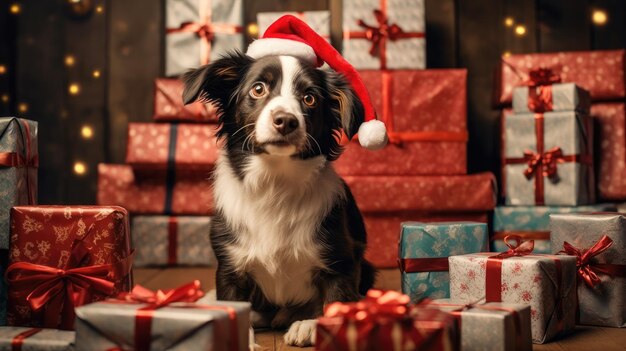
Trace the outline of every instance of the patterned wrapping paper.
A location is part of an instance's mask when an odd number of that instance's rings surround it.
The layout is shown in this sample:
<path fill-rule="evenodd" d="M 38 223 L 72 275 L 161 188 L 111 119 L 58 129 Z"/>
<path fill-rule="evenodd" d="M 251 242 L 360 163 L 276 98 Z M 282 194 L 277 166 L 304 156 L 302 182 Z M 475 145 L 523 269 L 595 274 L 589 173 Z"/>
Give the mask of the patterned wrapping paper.
<path fill-rule="evenodd" d="M 479 350 L 484 351 L 532 351 L 530 309 L 528 305 L 522 304 L 498 303 L 489 303 L 473 306 L 468 308 L 462 303 L 458 304 L 449 299 L 439 299 L 433 301 L 428 305 L 453 314 L 460 321 L 461 349 L 467 351 Z"/>
<path fill-rule="evenodd" d="M 398 252 L 398 248 L 397 244 L 400 236 L 400 229 L 403 222 L 412 221 L 416 221 L 428 223 L 433 222 L 449 222 L 464 221 L 488 223 L 488 212 L 430 213 L 415 211 L 405 211 L 401 212 L 364 214 L 363 217 L 367 234 L 367 249 L 364 257 L 377 268 L 397 268 Z"/>
<path fill-rule="evenodd" d="M 188 303 L 174 303 L 168 306 L 152 311 L 151 332 L 152 338 L 150 348 L 154 350 L 165 350 L 169 349 L 184 350 L 194 350 L 203 349 L 248 351 L 248 345 L 250 304 L 243 302 L 227 302 L 217 301 L 210 304 L 214 306 L 220 306 L 234 309 L 233 319 L 229 319 L 229 313 L 222 308 L 212 310 L 200 308 Z M 144 304 L 129 304 L 113 302 L 101 302 L 83 306 L 77 309 L 76 334 L 76 349 L 85 351 L 108 350 L 120 347 L 125 350 L 134 348 L 135 318 L 138 310 L 148 305 Z M 236 326 L 238 348 L 232 348 L 234 339 L 229 338 L 232 334 L 233 320 Z"/>
<path fill-rule="evenodd" d="M 0 350 L 16 350 L 14 345 L 21 342 L 20 346 L 17 350 L 27 351 L 70 351 L 74 350 L 75 332 L 52 329 L 42 329 L 36 332 L 32 328 L 16 327 L 0 327 Z"/>
<path fill-rule="evenodd" d="M 493 302 L 520 303 L 530 305 L 532 338 L 534 343 L 544 343 L 559 335 L 572 331 L 575 325 L 576 313 L 576 259 L 570 256 L 530 255 L 518 257 L 510 257 L 496 261 L 501 263 L 501 275 L 495 276 L 493 281 L 486 281 L 487 267 L 491 265 L 493 255 L 480 253 L 449 257 L 451 299 L 463 303 Z M 485 297 L 495 293 L 501 301 L 494 301 Z M 487 290 L 487 285 L 493 285 L 491 290 Z M 496 279 L 500 278 L 499 285 Z M 561 271 L 559 276 L 559 266 Z"/>
<path fill-rule="evenodd" d="M 599 284 L 591 288 L 579 277 L 578 290 L 578 297 L 580 316 L 580 324 L 585 324 L 615 327 L 626 327 L 626 276 L 601 274 L 594 265 L 599 264 L 626 265 L 626 218 L 624 214 L 565 214 L 551 215 L 551 242 L 554 250 L 562 250 L 566 241 L 580 250 L 587 250 L 593 246 L 605 235 L 613 240 L 613 244 L 607 249 L 591 258 L 591 267 L 598 272 Z"/>
<path fill-rule="evenodd" d="M 562 84 L 554 84 L 550 86 L 551 92 L 551 98 L 549 101 L 552 107 L 549 111 L 562 111 L 575 110 L 580 111 L 586 114 L 590 111 L 591 100 L 589 92 L 579 87 L 573 83 L 564 83 Z M 529 97 L 529 87 L 517 87 L 513 89 L 513 95 L 512 100 L 514 113 L 529 113 L 533 112 L 529 107 L 528 103 Z"/>
<path fill-rule="evenodd" d="M 192 68 L 196 68 L 218 58 L 225 53 L 236 50 L 243 51 L 244 38 L 242 32 L 243 15 L 242 8 L 242 0 L 166 0 L 166 10 L 165 63 L 165 76 L 174 76 L 179 75 Z"/>
<path fill-rule="evenodd" d="M 524 240 L 534 240 L 535 245 L 532 253 L 539 254 L 550 254 L 555 253 L 551 250 L 550 241 L 550 215 L 564 213 L 599 212 L 616 211 L 616 206 L 613 204 L 599 204 L 595 205 L 572 207 L 542 206 L 499 206 L 495 208 L 493 219 L 493 224 L 492 251 L 501 252 L 509 250 L 503 240 L 506 235 L 515 235 L 519 236 Z"/>
<path fill-rule="evenodd" d="M 371 152 L 361 147 L 357 141 L 353 141 L 348 144 L 345 151 L 335 163 L 336 170 L 342 175 L 433 175 L 466 174 L 467 113 L 466 94 L 466 83 L 467 71 L 463 69 L 438 69 L 434 70 L 414 70 L 388 71 L 372 70 L 359 72 L 369 90 L 374 108 L 378 111 L 379 118 L 385 122 L 392 142 L 382 150 Z"/>
<path fill-rule="evenodd" d="M 613 200 L 626 200 L 626 111 L 624 103 L 598 103 L 591 106 L 591 116 L 597 121 L 596 140 L 596 159 L 598 179 L 597 181 L 599 196 L 604 199 Z"/>
<path fill-rule="evenodd" d="M 135 260 L 135 267 L 160 266 L 216 266 L 216 261 L 212 249 L 209 235 L 211 218 L 203 216 L 179 216 L 175 217 L 161 216 L 134 216 L 131 221 L 131 228 L 136 255 Z"/>
<path fill-rule="evenodd" d="M 449 297 L 449 276 L 447 266 L 447 256 L 486 251 L 488 247 L 488 230 L 486 224 L 474 222 L 442 222 L 436 223 L 406 222 L 402 224 L 399 245 L 399 256 L 401 268 L 402 292 L 408 295 L 412 302 L 418 302 L 427 297 L 435 299 Z"/>
<path fill-rule="evenodd" d="M 164 214 L 187 215 L 212 215 L 214 203 L 208 174 L 184 174 L 180 173 L 170 178 L 170 174 L 160 173 L 144 178 L 137 177 L 130 166 L 124 165 L 98 164 L 98 180 L 97 203 L 101 205 L 116 205 L 124 207 L 133 214 Z"/>
<path fill-rule="evenodd" d="M 33 205 L 37 203 L 37 183 L 38 149 L 37 141 L 38 123 L 30 120 L 9 117 L 0 119 L 0 250 L 9 248 L 9 214 L 11 207 L 22 205 Z"/>
<path fill-rule="evenodd" d="M 560 111 L 534 115 L 530 114 L 503 114 L 502 127 L 503 189 L 506 205 L 548 205 L 575 206 L 593 203 L 595 199 L 595 193 L 593 169 L 591 121 L 588 116 L 572 111 Z M 542 150 L 538 150 L 539 146 L 538 140 L 542 145 Z M 542 157 L 536 164 L 534 163 L 537 157 Z M 537 133 L 542 129 L 543 138 Z M 552 174 L 545 174 L 551 170 L 556 171 Z M 549 159 L 555 162 L 550 165 Z"/>
<path fill-rule="evenodd" d="M 4 279 L 2 278 L 0 281 L 0 326 L 5 326 L 7 322 L 6 320 L 7 296 L 7 290 L 8 288 Z M 5 271 L 7 265 L 8 257 L 8 250 L 0 250 L 0 277 L 4 277 Z"/>
<path fill-rule="evenodd" d="M 22 291 L 16 283 L 11 283 L 11 278 L 22 278 L 30 276 L 25 269 L 9 274 L 12 266 L 27 263 L 62 269 L 68 271 L 73 268 L 112 264 L 116 268 L 110 268 L 106 279 L 113 282 L 114 286 L 110 296 L 130 289 L 132 282 L 132 273 L 129 268 L 132 261 L 128 262 L 126 270 L 119 267 L 131 254 L 131 243 L 127 211 L 121 207 L 109 206 L 21 206 L 11 209 L 11 244 L 7 277 L 9 283 L 7 317 L 9 325 L 38 327 L 49 323 L 49 309 L 54 309 L 54 297 L 39 311 L 33 310 L 27 298 L 33 289 L 26 288 Z M 75 242 L 80 240 L 89 254 L 78 262 L 76 267 L 70 266 L 73 259 L 72 249 Z M 88 282 L 91 292 L 84 303 L 98 300 L 108 297 L 97 290 L 93 290 L 92 282 Z M 50 284 L 50 289 L 54 288 L 54 277 L 47 278 L 42 274 L 40 283 L 33 284 Z M 62 321 L 62 325 L 73 325 L 73 318 L 70 322 Z M 88 272 L 82 274 L 89 276 Z"/>
<path fill-rule="evenodd" d="M 306 23 L 318 34 L 328 40 L 330 40 L 330 20 L 331 16 L 329 11 L 305 11 L 301 12 L 261 12 L 257 14 L 257 25 L 258 23 L 260 38 L 264 34 L 265 30 L 274 22 L 284 15 L 293 15 Z"/>
<path fill-rule="evenodd" d="M 511 55 L 507 57 L 502 57 L 500 66 L 497 72 L 494 90 L 494 103 L 498 105 L 510 105 L 512 100 L 512 92 L 514 87 L 522 85 L 528 80 L 529 72 L 538 68 L 551 69 L 560 76 L 562 82 L 573 82 L 590 92 L 593 101 L 617 100 L 626 96 L 625 77 L 625 50 L 614 50 L 610 51 L 594 51 L 574 52 L 542 53 Z"/>
<path fill-rule="evenodd" d="M 343 45 L 342 56 L 357 69 L 424 69 L 426 65 L 426 45 L 424 36 L 425 28 L 425 9 L 423 0 L 343 0 Z"/>
<path fill-rule="evenodd" d="M 217 125 L 162 123 L 130 123 L 128 127 L 128 142 L 126 158 L 126 163 L 130 165 L 136 170 L 165 170 L 172 166 L 178 170 L 197 171 L 207 174 L 213 167 L 218 158 L 219 148 L 216 135 Z"/>
<path fill-rule="evenodd" d="M 184 84 L 180 79 L 162 78 L 157 78 L 154 82 L 155 89 L 154 96 L 154 109 L 153 120 L 161 122 L 203 122 L 218 123 L 217 109 L 213 104 L 196 102 L 184 106 L 182 99 Z"/>

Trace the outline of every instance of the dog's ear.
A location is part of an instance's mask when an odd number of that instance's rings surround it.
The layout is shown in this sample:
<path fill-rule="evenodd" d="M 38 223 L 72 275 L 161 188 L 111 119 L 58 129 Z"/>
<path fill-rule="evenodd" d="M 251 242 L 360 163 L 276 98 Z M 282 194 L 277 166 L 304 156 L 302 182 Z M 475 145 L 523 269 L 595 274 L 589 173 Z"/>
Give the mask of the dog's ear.
<path fill-rule="evenodd" d="M 343 130 L 347 137 L 351 139 L 357 132 L 359 127 L 364 120 L 364 109 L 362 103 L 346 79 L 341 75 L 333 71 L 328 70 L 327 75 L 328 90 L 331 100 L 333 113 L 340 119 Z"/>
<path fill-rule="evenodd" d="M 222 109 L 228 104 L 231 96 L 253 60 L 252 58 L 240 52 L 235 52 L 197 69 L 186 72 L 182 77 L 184 83 L 183 102 L 187 104 L 197 101 L 212 102 Z"/>

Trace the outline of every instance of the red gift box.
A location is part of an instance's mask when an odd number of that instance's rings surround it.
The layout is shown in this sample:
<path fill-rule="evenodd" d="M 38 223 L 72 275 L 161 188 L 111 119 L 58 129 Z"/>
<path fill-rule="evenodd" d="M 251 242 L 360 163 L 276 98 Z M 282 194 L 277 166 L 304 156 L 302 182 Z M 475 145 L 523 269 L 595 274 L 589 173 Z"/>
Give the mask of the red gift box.
<path fill-rule="evenodd" d="M 467 71 L 463 69 L 441 69 L 437 70 L 397 70 L 391 71 L 369 70 L 360 71 L 361 77 L 368 88 L 379 119 L 386 123 L 390 143 L 382 150 L 372 152 L 364 149 L 355 141 L 350 142 L 341 156 L 335 163 L 335 167 L 341 175 L 425 175 L 466 174 L 467 113 L 466 102 L 466 81 Z"/>
<path fill-rule="evenodd" d="M 97 203 L 101 205 L 121 205 L 133 214 L 146 214 L 209 215 L 213 213 L 213 197 L 208 174 L 190 174 L 167 172 L 157 172 L 146 178 L 138 177 L 130 166 L 124 165 L 98 164 L 98 180 Z"/>
<path fill-rule="evenodd" d="M 157 78 L 154 83 L 155 90 L 154 95 L 154 112 L 153 119 L 162 122 L 174 122 L 178 121 L 183 122 L 207 122 L 218 123 L 217 110 L 213 104 L 206 104 L 199 102 L 184 105 L 182 98 L 184 87 L 183 83 L 179 79 Z"/>
<path fill-rule="evenodd" d="M 560 76 L 562 82 L 573 82 L 590 92 L 592 100 L 597 101 L 617 100 L 626 96 L 625 70 L 625 50 L 615 50 L 611 51 L 589 51 L 575 52 L 541 53 L 511 55 L 507 57 L 502 57 L 500 67 L 497 72 L 494 93 L 494 104 L 501 106 L 510 105 L 512 100 L 512 91 L 514 87 L 524 85 L 528 81 L 530 72 L 537 69 L 543 68 L 551 70 Z"/>
<path fill-rule="evenodd" d="M 343 177 L 351 190 L 358 206 L 363 214 L 367 233 L 368 247 L 365 257 L 377 267 L 391 268 L 397 265 L 397 246 L 400 230 L 400 224 L 405 221 L 416 221 L 429 222 L 466 220 L 470 221 L 487 222 L 487 213 L 496 206 L 496 188 L 494 176 L 488 172 L 479 174 L 460 176 L 351 176 Z"/>
<path fill-rule="evenodd" d="M 178 170 L 201 171 L 209 172 L 217 160 L 219 148 L 215 133 L 217 129 L 217 125 L 191 124 L 145 123 L 130 123 L 128 127 L 128 144 L 126 158 L 126 163 L 130 165 L 136 170 L 165 170 L 173 166 Z"/>
<path fill-rule="evenodd" d="M 600 197 L 609 200 L 622 200 L 626 199 L 626 133 L 625 129 L 626 125 L 626 111 L 624 103 L 598 103 L 592 105 L 591 114 L 598 122 L 596 127 L 598 145 L 596 145 L 596 164 L 598 168 L 597 184 Z"/>
<path fill-rule="evenodd" d="M 118 207 L 86 206 L 19 206 L 11 209 L 11 236 L 9 262 L 6 274 L 9 288 L 8 297 L 7 321 L 9 325 L 69 329 L 74 327 L 74 307 L 100 300 L 123 291 L 129 291 L 132 284 L 132 258 L 128 214 L 125 209 Z"/>

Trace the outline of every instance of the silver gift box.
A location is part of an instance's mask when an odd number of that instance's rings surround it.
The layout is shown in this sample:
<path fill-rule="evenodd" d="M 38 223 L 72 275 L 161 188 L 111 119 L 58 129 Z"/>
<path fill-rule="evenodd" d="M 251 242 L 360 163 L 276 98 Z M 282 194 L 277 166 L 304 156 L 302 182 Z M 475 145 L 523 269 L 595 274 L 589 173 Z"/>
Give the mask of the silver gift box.
<path fill-rule="evenodd" d="M 227 312 L 219 310 L 207 310 L 199 308 L 194 308 L 185 303 L 178 303 L 155 310 L 152 318 L 151 331 L 152 340 L 150 346 L 151 350 L 203 350 L 228 351 L 232 350 L 231 329 L 231 323 Z M 131 304 L 117 303 L 113 302 L 101 302 L 82 306 L 76 309 L 76 349 L 83 351 L 99 351 L 119 347 L 125 350 L 134 348 L 135 319 L 138 309 L 147 305 L 143 304 Z M 239 351 L 248 350 L 250 304 L 245 302 L 223 302 L 217 301 L 210 304 L 214 306 L 219 305 L 233 307 L 236 311 L 236 316 Z"/>
<path fill-rule="evenodd" d="M 561 84 L 554 84 L 551 86 L 552 92 L 552 111 L 570 111 L 575 110 L 588 115 L 591 104 L 591 100 L 589 92 L 573 83 L 563 83 Z M 517 87 L 513 89 L 512 105 L 514 113 L 532 113 L 528 106 L 528 99 L 530 87 Z"/>
<path fill-rule="evenodd" d="M 551 244 L 554 251 L 562 250 L 564 242 L 566 241 L 580 250 L 589 249 L 605 234 L 613 240 L 613 244 L 605 251 L 592 258 L 592 262 L 610 264 L 626 265 L 626 216 L 618 213 L 606 214 L 557 214 L 551 215 Z M 579 280 L 578 285 L 578 296 L 580 316 L 580 324 L 615 327 L 626 327 L 626 277 L 616 276 L 612 277 L 605 274 L 599 274 L 601 283 L 592 288 L 586 285 L 583 281 Z"/>
<path fill-rule="evenodd" d="M 438 299 L 432 301 L 432 306 L 447 312 L 455 312 L 460 315 L 461 335 L 461 349 L 465 351 L 532 351 L 530 313 L 530 307 L 523 304 L 499 303 L 486 303 L 458 311 L 463 307 L 463 303 L 456 303 L 450 299 Z M 517 313 L 519 320 L 515 320 L 516 316 L 509 310 L 513 310 Z M 504 310 L 488 309 L 489 308 L 501 308 Z"/>
<path fill-rule="evenodd" d="M 545 205 L 576 206 L 593 203 L 595 199 L 594 177 L 592 167 L 578 162 L 557 162 L 557 177 L 551 178 L 544 175 L 543 180 Z M 560 147 L 564 155 L 587 155 L 591 156 L 592 140 L 590 117 L 573 111 L 544 112 L 544 152 L 556 147 Z M 503 118 L 504 158 L 523 158 L 526 150 L 537 152 L 537 138 L 535 130 L 535 117 L 531 114 L 504 114 Z M 523 172 L 529 167 L 527 163 L 505 164 L 503 174 L 505 178 L 506 205 L 535 205 L 535 182 L 536 172 L 531 178 L 527 178 Z"/>
<path fill-rule="evenodd" d="M 33 335 L 26 338 L 21 346 L 21 351 L 70 351 L 74 350 L 75 331 L 68 331 L 52 329 L 42 329 L 42 330 Z M 32 329 L 28 327 L 0 327 L 0 351 L 13 351 L 12 342 L 16 336 Z"/>

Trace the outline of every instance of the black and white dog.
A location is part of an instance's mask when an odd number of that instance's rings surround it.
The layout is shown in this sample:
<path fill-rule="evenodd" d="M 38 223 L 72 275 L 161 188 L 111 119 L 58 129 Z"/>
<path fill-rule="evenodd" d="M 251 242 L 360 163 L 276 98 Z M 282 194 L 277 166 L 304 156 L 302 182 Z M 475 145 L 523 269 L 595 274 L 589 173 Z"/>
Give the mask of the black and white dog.
<path fill-rule="evenodd" d="M 217 297 L 221 300 L 251 301 L 253 310 L 253 326 L 290 327 L 284 337 L 287 344 L 302 346 L 314 343 L 315 318 L 319 317 L 325 304 L 336 301 L 356 301 L 373 285 L 375 271 L 363 257 L 366 244 L 366 235 L 361 214 L 348 187 L 333 169 L 331 162 L 340 155 L 339 135 L 342 129 L 350 138 L 363 120 L 363 106 L 346 80 L 335 71 L 318 69 L 310 63 L 292 56 L 269 56 L 255 59 L 241 53 L 234 53 L 184 75 L 184 102 L 188 103 L 198 100 L 215 102 L 221 114 L 218 135 L 225 143 L 214 173 L 214 188 L 216 211 L 211 228 L 212 245 L 218 260 L 217 279 Z"/>

